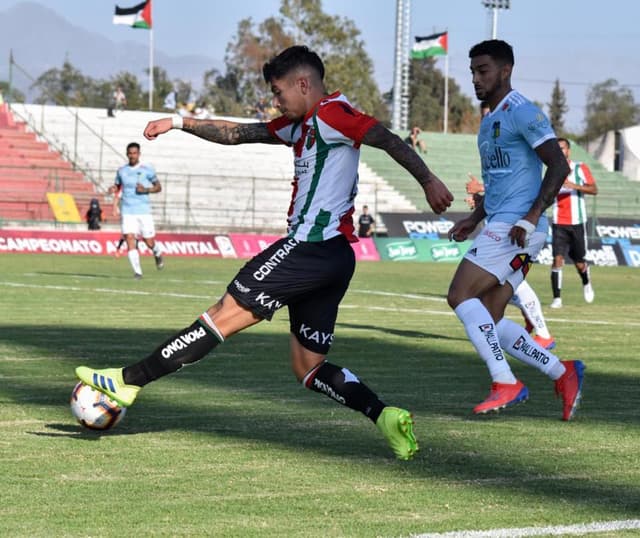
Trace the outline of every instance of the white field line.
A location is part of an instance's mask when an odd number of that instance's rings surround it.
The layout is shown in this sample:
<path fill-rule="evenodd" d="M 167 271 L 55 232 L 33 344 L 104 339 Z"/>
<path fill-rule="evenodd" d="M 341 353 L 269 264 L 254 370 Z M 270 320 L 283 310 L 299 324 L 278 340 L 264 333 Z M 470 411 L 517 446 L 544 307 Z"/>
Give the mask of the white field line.
<path fill-rule="evenodd" d="M 484 530 L 486 531 L 459 531 L 439 533 L 432 533 L 411 535 L 411 538 L 523 538 L 535 536 L 575 535 L 582 536 L 593 533 L 614 532 L 627 530 L 640 529 L 640 520 L 637 519 L 633 520 L 625 520 L 594 522 L 586 524 L 539 527 L 511 528 Z"/>
<path fill-rule="evenodd" d="M 155 291 L 128 290 L 113 288 L 91 288 L 74 286 L 29 284 L 5 281 L 0 281 L 0 286 L 19 288 L 46 289 L 62 291 L 76 291 L 84 293 L 91 291 L 98 293 L 112 294 L 117 295 L 160 296 L 177 298 L 218 300 L 215 296 Z M 456 315 L 450 310 L 430 310 L 422 308 L 407 308 L 376 306 L 368 305 L 367 310 L 396 313 L 425 314 L 445 316 L 452 316 Z M 357 293 L 390 297 L 402 299 L 410 299 L 430 302 L 445 303 L 446 299 L 438 297 L 367 290 L 352 289 L 349 293 Z M 587 320 L 581 319 L 580 323 L 584 325 L 594 325 L 628 327 L 640 327 L 640 322 L 624 321 Z M 560 318 L 545 318 L 555 323 L 576 323 L 575 320 Z M 339 308 L 346 309 L 361 309 L 362 305 L 342 304 Z M 176 280 L 175 282 L 186 282 Z"/>

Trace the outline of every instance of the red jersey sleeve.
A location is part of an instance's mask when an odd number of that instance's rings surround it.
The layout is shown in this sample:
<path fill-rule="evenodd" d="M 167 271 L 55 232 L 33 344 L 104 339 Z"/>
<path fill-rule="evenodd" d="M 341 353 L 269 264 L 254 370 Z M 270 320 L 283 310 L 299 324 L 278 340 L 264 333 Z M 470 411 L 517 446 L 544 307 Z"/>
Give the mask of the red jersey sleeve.
<path fill-rule="evenodd" d="M 267 128 L 272 135 L 287 145 L 292 145 L 293 141 L 293 134 L 296 124 L 284 116 L 280 116 L 267 123 Z"/>
<path fill-rule="evenodd" d="M 342 101 L 331 101 L 326 104 L 320 106 L 317 117 L 334 130 L 335 132 L 329 141 L 334 142 L 348 143 L 357 148 L 361 145 L 362 139 L 369 129 L 378 123 L 377 119 L 361 112 L 354 108 L 349 103 Z"/>
<path fill-rule="evenodd" d="M 580 172 L 582 176 L 584 179 L 585 185 L 591 185 L 595 184 L 595 180 L 588 166 L 584 163 L 580 163 Z"/>

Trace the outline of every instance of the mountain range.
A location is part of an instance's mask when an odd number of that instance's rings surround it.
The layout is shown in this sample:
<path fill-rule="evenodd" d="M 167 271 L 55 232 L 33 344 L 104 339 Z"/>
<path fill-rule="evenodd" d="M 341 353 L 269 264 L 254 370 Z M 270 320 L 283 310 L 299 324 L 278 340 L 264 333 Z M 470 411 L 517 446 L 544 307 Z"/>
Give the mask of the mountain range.
<path fill-rule="evenodd" d="M 14 61 L 22 69 L 13 69 L 13 85 L 31 98 L 29 88 L 33 81 L 21 71 L 24 70 L 34 80 L 50 68 L 61 68 L 66 59 L 83 74 L 98 79 L 107 79 L 122 71 L 128 71 L 136 75 L 145 89 L 149 62 L 149 47 L 132 41 L 115 42 L 99 34 L 90 32 L 72 24 L 54 10 L 34 2 L 23 2 L 0 12 L 0 80 L 8 79 L 8 66 L 9 50 L 13 53 Z M 195 88 L 201 87 L 204 72 L 213 68 L 223 69 L 223 61 L 202 55 L 192 55 L 172 56 L 154 47 L 154 65 L 164 68 L 172 80 L 177 78 L 191 82 Z"/>

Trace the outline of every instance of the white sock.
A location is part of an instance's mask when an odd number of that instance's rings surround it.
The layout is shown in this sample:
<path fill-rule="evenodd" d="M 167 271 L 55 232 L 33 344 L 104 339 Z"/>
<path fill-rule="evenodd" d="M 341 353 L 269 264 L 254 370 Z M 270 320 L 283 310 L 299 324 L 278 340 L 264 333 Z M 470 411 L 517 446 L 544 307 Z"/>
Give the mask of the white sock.
<path fill-rule="evenodd" d="M 157 257 L 161 255 L 161 251 L 159 247 L 158 243 L 154 243 L 154 247 L 152 248 L 152 252 L 155 257 Z"/>
<path fill-rule="evenodd" d="M 457 316 L 463 324 L 468 337 L 480 356 L 486 363 L 491 377 L 494 382 L 512 384 L 516 383 L 516 379 L 512 372 L 500 346 L 497 330 L 489 312 L 479 299 L 473 298 L 460 303 L 454 310 Z"/>
<path fill-rule="evenodd" d="M 137 249 L 130 249 L 127 255 L 130 263 L 135 273 L 142 274 L 142 272 L 139 253 Z"/>
<path fill-rule="evenodd" d="M 518 360 L 536 368 L 554 380 L 562 376 L 566 369 L 557 356 L 556 356 L 536 343 L 526 332 L 523 327 L 511 320 L 504 318 L 499 322 L 497 327 L 501 345 L 505 351 Z"/>
<path fill-rule="evenodd" d="M 537 335 L 546 339 L 551 338 L 546 322 L 543 315 L 540 302 L 535 292 L 531 287 L 526 280 L 523 280 L 516 290 L 514 297 L 514 303 L 518 306 L 529 321 L 534 327 Z"/>

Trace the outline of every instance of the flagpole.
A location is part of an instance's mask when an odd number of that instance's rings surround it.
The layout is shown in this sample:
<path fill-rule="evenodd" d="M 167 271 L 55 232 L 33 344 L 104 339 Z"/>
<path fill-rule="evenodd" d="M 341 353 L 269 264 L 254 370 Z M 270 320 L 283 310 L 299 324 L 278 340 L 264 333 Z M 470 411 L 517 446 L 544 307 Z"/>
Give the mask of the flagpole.
<path fill-rule="evenodd" d="M 154 82 L 153 63 L 153 28 L 150 28 L 149 31 L 149 102 L 148 104 L 150 112 L 152 110 L 153 102 Z"/>
<path fill-rule="evenodd" d="M 449 71 L 448 50 L 445 56 L 445 70 L 444 93 L 444 112 L 443 131 L 446 135 L 448 128 L 448 85 Z"/>

